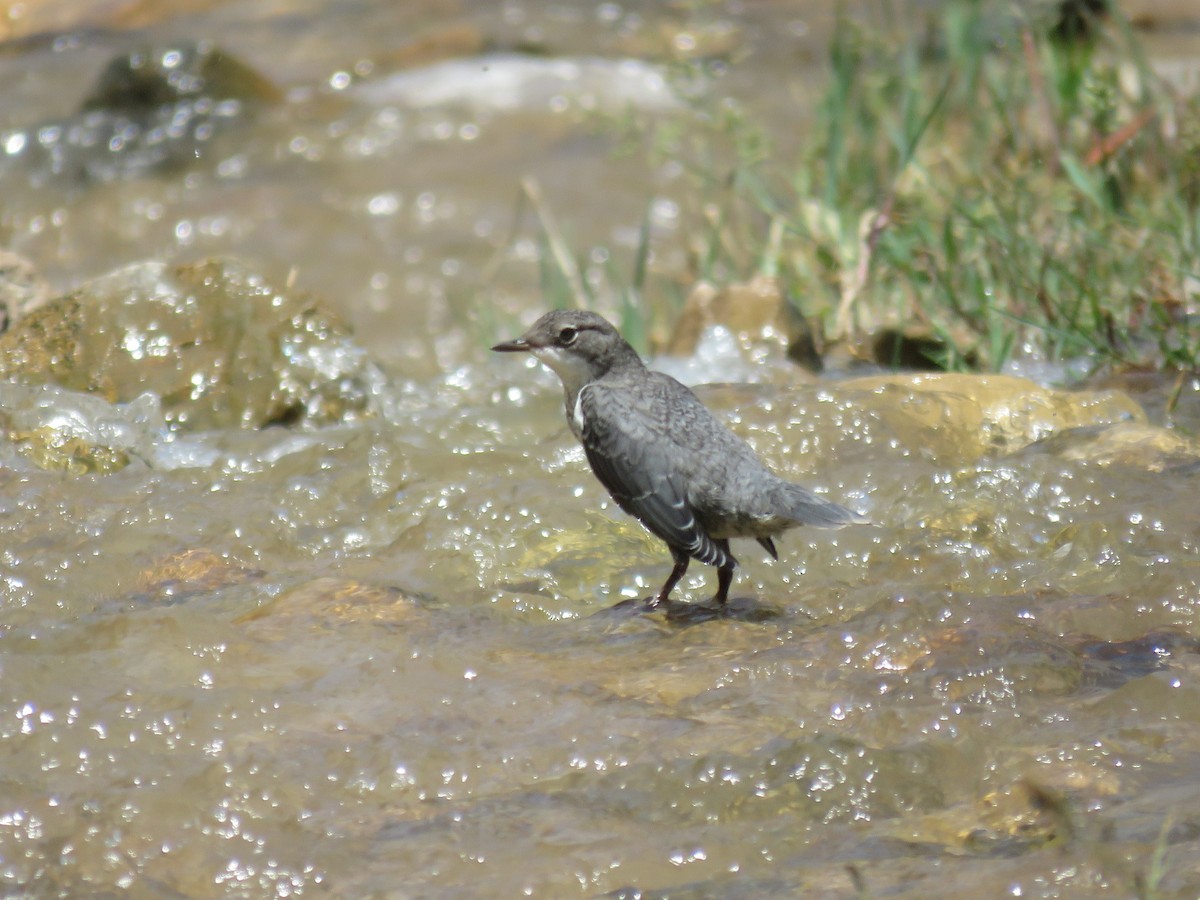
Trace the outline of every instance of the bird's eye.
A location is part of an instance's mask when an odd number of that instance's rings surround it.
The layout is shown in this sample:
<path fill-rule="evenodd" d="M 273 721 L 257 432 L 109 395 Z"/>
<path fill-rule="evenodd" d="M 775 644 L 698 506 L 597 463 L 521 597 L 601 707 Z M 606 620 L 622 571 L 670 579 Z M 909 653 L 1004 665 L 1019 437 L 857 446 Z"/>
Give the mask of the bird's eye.
<path fill-rule="evenodd" d="M 578 333 L 576 328 L 569 327 L 565 327 L 560 330 L 558 338 L 561 345 L 568 346 L 572 344 L 576 339 Z"/>

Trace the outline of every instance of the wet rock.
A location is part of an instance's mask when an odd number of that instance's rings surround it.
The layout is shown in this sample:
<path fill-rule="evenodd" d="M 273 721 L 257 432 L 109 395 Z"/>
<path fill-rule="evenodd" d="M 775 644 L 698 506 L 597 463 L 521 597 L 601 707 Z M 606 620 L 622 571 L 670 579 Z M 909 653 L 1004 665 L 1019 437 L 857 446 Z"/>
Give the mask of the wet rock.
<path fill-rule="evenodd" d="M 1185 654 L 1195 655 L 1200 652 L 1200 641 L 1179 628 L 1153 631 L 1129 640 L 1112 641 L 1091 637 L 1076 637 L 1071 639 L 1074 648 L 1085 661 L 1085 674 L 1089 684 L 1111 689 L 1165 668 L 1172 661 Z"/>
<path fill-rule="evenodd" d="M 1074 828 L 1070 806 L 1066 794 L 1047 786 L 1025 778 L 986 794 L 979 805 L 979 824 L 963 836 L 965 849 L 978 853 L 1010 853 L 1026 850 L 1071 837 Z"/>
<path fill-rule="evenodd" d="M 282 94 L 268 79 L 207 41 L 190 44 L 138 48 L 111 60 L 74 117 L 3 134 L 6 158 L 28 167 L 29 178 L 37 184 L 56 177 L 86 181 L 105 181 L 187 166 L 204 157 L 214 139 L 255 111 L 278 102 Z"/>
<path fill-rule="evenodd" d="M 0 435 L 23 457 L 41 469 L 65 472 L 72 475 L 107 474 L 124 468 L 135 458 L 145 459 L 153 453 L 154 436 L 165 427 L 157 399 L 146 393 L 127 404 L 114 406 L 101 398 L 70 391 L 51 385 L 24 385 L 0 383 Z"/>
<path fill-rule="evenodd" d="M 244 566 L 224 555 L 207 549 L 195 548 L 164 557 L 138 574 L 139 594 L 147 602 L 180 602 L 192 596 L 216 592 L 223 588 L 261 578 L 264 572 Z"/>
<path fill-rule="evenodd" d="M 839 389 L 854 398 L 854 406 L 887 422 L 913 446 L 919 446 L 939 458 L 946 456 L 970 460 L 987 453 L 1010 453 L 1069 429 L 1118 423 L 1145 424 L 1145 414 L 1134 400 L 1121 391 L 1065 391 L 1043 387 L 1031 381 L 1009 375 L 932 374 L 875 376 L 843 382 Z"/>
<path fill-rule="evenodd" d="M 663 352 L 672 356 L 690 356 L 695 353 L 705 331 L 718 324 L 732 332 L 747 346 L 775 345 L 783 347 L 789 359 L 812 372 L 820 372 L 823 367 L 810 326 L 794 302 L 783 289 L 776 279 L 765 276 L 757 276 L 747 282 L 718 287 L 706 282 L 697 283 L 687 298 L 673 333 L 665 344 Z"/>
<path fill-rule="evenodd" d="M 252 68 L 207 42 L 167 47 L 145 46 L 114 58 L 105 69 L 91 92 L 82 103 L 81 112 L 102 111 L 124 114 L 131 117 L 155 115 L 166 108 L 182 103 L 195 103 L 206 98 L 211 101 L 234 100 L 240 103 L 275 103 L 282 99 L 280 92 L 271 82 Z"/>
<path fill-rule="evenodd" d="M 1069 759 L 1059 761 L 1054 753 L 1048 753 L 1049 760 L 1037 765 L 1035 778 L 1022 773 L 972 803 L 959 805 L 898 824 L 895 835 L 903 841 L 924 847 L 940 847 L 949 853 L 985 856 L 1012 856 L 1070 839 L 1078 826 L 1073 801 L 1078 795 L 1113 796 L 1119 792 L 1120 780 L 1097 766 Z M 1011 769 L 1023 773 L 1029 764 L 1022 756 L 1002 763 L 1001 770 Z"/>
<path fill-rule="evenodd" d="M 43 281 L 30 262 L 20 255 L 8 250 L 0 249 L 0 334 L 9 329 L 14 323 L 46 300 L 49 295 L 48 285 Z"/>
<path fill-rule="evenodd" d="M 284 591 L 267 604 L 240 618 L 237 622 L 246 626 L 257 636 L 269 640 L 294 638 L 297 621 L 302 622 L 310 629 L 330 628 L 357 623 L 395 625 L 409 622 L 418 608 L 414 598 L 395 587 L 374 585 L 351 579 L 321 577 L 303 583 Z"/>
<path fill-rule="evenodd" d="M 1030 447 L 1028 452 L 1043 452 L 1069 460 L 1089 462 L 1106 466 L 1122 466 L 1159 472 L 1195 464 L 1200 458 L 1200 442 L 1182 433 L 1142 422 L 1129 421 L 1108 425 L 1074 428 L 1041 441 Z"/>
<path fill-rule="evenodd" d="M 961 628 L 945 632 L 929 642 L 926 655 L 913 663 L 908 670 L 910 677 L 921 677 L 929 681 L 931 687 L 956 702 L 1001 706 L 1010 704 L 1018 694 L 1033 693 L 1040 695 L 1069 694 L 1078 690 L 1082 682 L 1082 664 L 1077 655 L 1056 640 L 1033 633 L 999 635 L 993 632 L 969 628 Z"/>
<path fill-rule="evenodd" d="M 129 455 L 125 450 L 89 442 L 85 439 L 53 427 L 45 427 L 33 431 L 11 430 L 7 437 L 28 457 L 40 468 L 47 470 L 60 470 L 74 475 L 93 474 L 108 474 L 123 468 L 129 463 Z"/>
<path fill-rule="evenodd" d="M 0 337 L 0 377 L 31 384 L 47 383 L 98 395 L 111 402 L 129 402 L 148 390 L 160 397 L 167 423 L 176 428 L 205 429 L 293 424 L 318 425 L 340 422 L 368 413 L 382 381 L 382 374 L 350 337 L 347 328 L 314 300 L 291 290 L 281 290 L 234 260 L 210 260 L 193 265 L 171 266 L 156 262 L 139 264 L 107 274 L 41 306 Z"/>

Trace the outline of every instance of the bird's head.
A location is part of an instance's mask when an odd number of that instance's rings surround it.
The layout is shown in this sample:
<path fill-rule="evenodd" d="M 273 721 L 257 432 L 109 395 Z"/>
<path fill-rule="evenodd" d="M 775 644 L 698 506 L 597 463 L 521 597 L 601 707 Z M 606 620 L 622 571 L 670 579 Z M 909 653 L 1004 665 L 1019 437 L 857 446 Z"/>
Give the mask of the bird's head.
<path fill-rule="evenodd" d="M 543 315 L 520 338 L 495 345 L 490 349 L 500 352 L 529 352 L 555 372 L 569 391 L 576 392 L 584 385 L 601 377 L 615 366 L 641 363 L 636 353 L 607 320 L 594 312 L 575 310 L 556 310 Z"/>

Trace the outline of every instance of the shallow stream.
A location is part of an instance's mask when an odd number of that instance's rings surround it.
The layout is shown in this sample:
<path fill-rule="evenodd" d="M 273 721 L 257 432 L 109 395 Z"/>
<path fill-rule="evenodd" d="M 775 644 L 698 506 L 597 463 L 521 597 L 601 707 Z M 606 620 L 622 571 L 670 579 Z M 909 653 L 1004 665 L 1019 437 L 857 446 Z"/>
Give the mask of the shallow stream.
<path fill-rule="evenodd" d="M 748 94 L 765 78 L 776 86 L 763 109 L 803 111 L 820 70 L 828 16 L 801 3 L 745 4 L 693 26 L 651 4 L 460 3 L 274 3 L 202 4 L 160 20 L 151 5 L 95 22 L 65 4 L 28 4 L 27 16 L 68 16 L 73 27 L 16 41 L 1 58 L 0 242 L 28 258 L 55 294 L 125 265 L 237 256 L 281 291 L 310 290 L 349 325 L 355 343 L 297 313 L 297 332 L 336 340 L 288 359 L 340 387 L 263 410 L 257 430 L 180 416 L 178 401 L 0 382 L 0 892 L 6 896 L 329 897 L 1193 897 L 1200 893 L 1200 451 L 1200 382 L 1132 376 L 1065 392 L 1010 376 L 920 376 L 834 371 L 818 380 L 771 358 L 753 381 L 699 387 L 700 395 L 780 473 L 869 515 L 872 525 L 785 535 L 777 564 L 745 542 L 728 615 L 705 609 L 714 575 L 695 564 L 669 610 L 645 615 L 629 600 L 652 594 L 670 567 L 667 552 L 608 501 L 566 428 L 557 379 L 533 365 L 485 351 L 540 313 L 536 230 L 518 189 L 531 176 L 578 246 L 629 258 L 648 208 L 660 272 L 684 253 L 679 173 L 619 153 L 594 116 L 629 101 L 674 108 L 661 48 L 709 40 L 740 63 L 730 88 Z M 256 94 L 261 111 L 202 109 L 191 159 L 88 145 L 112 123 L 75 117 L 107 60 L 148 39 L 157 47 L 209 37 L 278 87 Z M 188 351 L 104 319 L 94 330 L 141 362 Z M 698 382 L 727 382 L 727 358 L 700 353 L 689 370 Z"/>

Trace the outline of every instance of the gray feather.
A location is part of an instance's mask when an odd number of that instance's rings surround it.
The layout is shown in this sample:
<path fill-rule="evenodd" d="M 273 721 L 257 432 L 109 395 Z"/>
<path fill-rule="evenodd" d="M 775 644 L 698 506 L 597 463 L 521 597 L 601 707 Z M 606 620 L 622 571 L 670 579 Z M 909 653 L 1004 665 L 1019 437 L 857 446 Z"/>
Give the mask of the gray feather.
<path fill-rule="evenodd" d="M 721 549 L 701 527 L 697 513 L 688 500 L 680 474 L 661 436 L 661 420 L 646 415 L 647 410 L 632 403 L 629 394 L 594 383 L 578 397 L 582 415 L 581 440 L 593 471 L 620 507 L 669 545 L 706 564 L 724 566 L 734 563 L 732 556 Z"/>

